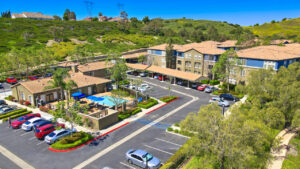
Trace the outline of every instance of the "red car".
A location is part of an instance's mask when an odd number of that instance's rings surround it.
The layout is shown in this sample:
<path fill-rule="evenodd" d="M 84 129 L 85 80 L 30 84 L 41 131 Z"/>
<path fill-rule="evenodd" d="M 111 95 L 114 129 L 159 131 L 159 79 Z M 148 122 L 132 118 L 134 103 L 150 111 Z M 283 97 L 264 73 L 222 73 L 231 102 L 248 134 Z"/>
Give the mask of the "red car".
<path fill-rule="evenodd" d="M 38 139 L 42 139 L 47 135 L 51 133 L 52 131 L 56 130 L 54 125 L 50 124 L 46 124 L 48 125 L 45 125 L 41 127 L 36 129 L 35 131 L 35 135 Z"/>
<path fill-rule="evenodd" d="M 17 82 L 17 80 L 15 78 L 11 77 L 10 78 L 6 78 L 6 82 L 10 84 L 16 84 Z"/>
<path fill-rule="evenodd" d="M 37 114 L 28 114 L 24 116 L 23 116 L 16 120 L 11 123 L 13 124 L 11 124 L 14 129 L 16 129 L 20 128 L 21 125 L 25 122 L 32 118 L 37 117 L 41 117 L 39 113 L 35 113 Z"/>
<path fill-rule="evenodd" d="M 197 90 L 202 91 L 206 90 L 204 89 L 209 85 L 203 84 L 202 85 L 197 87 Z"/>
<path fill-rule="evenodd" d="M 40 79 L 36 76 L 28 76 L 28 79 L 33 80 L 35 80 Z"/>
<path fill-rule="evenodd" d="M 158 78 L 159 80 L 163 80 L 161 79 L 165 80 L 168 78 L 165 76 L 160 75 Z"/>

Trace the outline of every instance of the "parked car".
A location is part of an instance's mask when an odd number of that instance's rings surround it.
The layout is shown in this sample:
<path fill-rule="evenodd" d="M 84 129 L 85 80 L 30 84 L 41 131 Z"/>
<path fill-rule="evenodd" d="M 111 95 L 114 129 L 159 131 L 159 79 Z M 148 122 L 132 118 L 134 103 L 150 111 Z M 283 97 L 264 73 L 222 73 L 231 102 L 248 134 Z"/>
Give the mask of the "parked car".
<path fill-rule="evenodd" d="M 2 83 L 0 83 L 0 89 L 3 89 L 4 88 Z"/>
<path fill-rule="evenodd" d="M 49 134 L 45 137 L 45 142 L 49 144 L 52 144 L 59 140 L 59 139 L 72 133 L 72 132 L 76 132 L 76 130 L 70 131 L 72 130 L 65 129 L 61 129 L 59 130 L 55 130 Z"/>
<path fill-rule="evenodd" d="M 148 73 L 146 72 L 140 72 L 139 76 L 140 75 L 142 77 L 147 77 L 148 75 Z"/>
<path fill-rule="evenodd" d="M 16 120 L 11 123 L 13 124 L 11 124 L 14 129 L 20 128 L 21 125 L 28 120 L 33 118 L 36 117 L 41 117 L 39 113 L 35 113 L 37 114 L 28 114 L 24 116 L 23 116 Z"/>
<path fill-rule="evenodd" d="M 219 97 L 225 100 L 233 101 L 237 102 L 235 101 L 239 101 L 239 98 L 236 97 L 230 94 L 221 94 Z"/>
<path fill-rule="evenodd" d="M 145 151 L 139 149 L 137 150 L 130 149 L 126 154 L 126 158 L 128 162 L 128 163 L 137 165 L 138 166 L 144 168 L 155 169 L 159 169 L 157 168 L 161 167 L 161 161 L 157 158 L 153 156 L 149 153 Z"/>
<path fill-rule="evenodd" d="M 3 104 L 1 105 L 0 106 L 0 110 L 4 109 L 5 108 L 9 106 L 4 104 Z"/>
<path fill-rule="evenodd" d="M 32 80 L 36 80 L 40 78 L 37 76 L 28 76 L 28 79 Z"/>
<path fill-rule="evenodd" d="M 6 105 L 6 102 L 4 100 L 0 100 L 0 105 Z"/>
<path fill-rule="evenodd" d="M 45 78 L 53 76 L 52 75 L 52 73 L 48 73 L 44 75 Z"/>
<path fill-rule="evenodd" d="M 210 93 L 216 90 L 217 90 L 219 89 L 213 86 L 207 86 L 204 90 L 205 93 Z"/>
<path fill-rule="evenodd" d="M 192 83 L 191 86 L 192 89 L 197 89 L 199 85 L 196 83 Z"/>
<path fill-rule="evenodd" d="M 178 80 L 177 83 L 177 85 L 184 86 L 188 85 L 187 84 L 187 82 L 186 81 Z"/>
<path fill-rule="evenodd" d="M 45 125 L 36 129 L 35 130 L 35 136 L 39 139 L 45 139 L 43 138 L 52 132 L 55 131 L 55 126 L 51 124 L 46 124 L 48 125 Z"/>
<path fill-rule="evenodd" d="M 152 87 L 147 84 L 142 84 L 138 89 L 139 91 L 143 93 L 144 92 L 151 89 Z"/>
<path fill-rule="evenodd" d="M 6 78 L 6 82 L 10 84 L 16 84 L 17 82 L 18 81 L 14 78 L 12 77 L 8 77 L 10 78 Z"/>
<path fill-rule="evenodd" d="M 165 76 L 161 75 L 158 77 L 158 80 L 162 80 L 160 81 L 165 80 L 167 79 L 167 76 L 163 75 Z"/>
<path fill-rule="evenodd" d="M 6 114 L 15 110 L 14 108 L 9 107 L 5 107 L 0 110 L 0 115 L 2 115 Z"/>
<path fill-rule="evenodd" d="M 201 84 L 203 85 L 197 87 L 197 90 L 202 91 L 206 90 L 204 89 L 209 85 L 205 84 Z"/>
<path fill-rule="evenodd" d="M 134 71 L 133 70 L 132 75 L 137 76 L 139 75 L 139 72 L 138 71 Z"/>
<path fill-rule="evenodd" d="M 229 102 L 218 97 L 212 97 L 209 101 L 209 103 L 218 102 L 218 105 L 224 107 L 229 107 L 230 105 L 230 103 Z"/>
<path fill-rule="evenodd" d="M 22 127 L 21 128 L 26 131 L 31 131 L 33 129 L 33 125 L 41 121 L 43 121 L 43 119 L 39 117 L 35 117 L 31 119 L 22 124 Z"/>
<path fill-rule="evenodd" d="M 65 128 L 65 125 L 60 123 L 55 122 L 55 123 L 52 122 L 47 120 L 43 120 L 39 122 L 37 122 L 37 123 L 33 125 L 33 131 L 35 132 L 36 129 L 49 124 L 56 126 L 61 126 L 59 127 Z"/>
<path fill-rule="evenodd" d="M 135 90 L 136 89 L 136 85 L 132 84 L 130 84 L 129 87 L 129 89 Z"/>

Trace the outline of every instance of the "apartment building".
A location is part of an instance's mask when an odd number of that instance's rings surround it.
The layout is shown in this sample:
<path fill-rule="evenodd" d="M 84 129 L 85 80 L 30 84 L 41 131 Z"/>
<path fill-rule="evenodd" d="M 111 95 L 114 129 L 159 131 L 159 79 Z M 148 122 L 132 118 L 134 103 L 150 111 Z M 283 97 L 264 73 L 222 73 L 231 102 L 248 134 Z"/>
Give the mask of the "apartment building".
<path fill-rule="evenodd" d="M 174 53 L 176 60 L 175 67 L 177 70 L 199 74 L 203 77 L 208 78 L 212 78 L 212 69 L 214 65 L 218 60 L 220 55 L 230 48 L 236 49 L 235 43 L 238 41 L 229 40 L 231 41 L 220 42 L 212 41 L 206 41 L 199 43 L 192 43 L 184 45 L 173 45 Z M 166 54 L 166 50 L 167 44 L 163 44 L 156 46 L 150 47 L 148 50 L 148 59 L 152 65 L 159 66 L 165 68 L 167 67 Z"/>

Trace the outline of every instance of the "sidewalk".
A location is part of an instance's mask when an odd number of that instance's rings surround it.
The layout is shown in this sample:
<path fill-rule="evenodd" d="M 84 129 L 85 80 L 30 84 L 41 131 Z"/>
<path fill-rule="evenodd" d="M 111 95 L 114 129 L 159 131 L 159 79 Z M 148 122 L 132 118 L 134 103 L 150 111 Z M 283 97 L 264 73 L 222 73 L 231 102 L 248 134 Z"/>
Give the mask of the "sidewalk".
<path fill-rule="evenodd" d="M 286 129 L 282 130 L 276 137 L 276 139 L 280 139 L 279 148 L 279 150 L 273 149 L 272 147 L 271 151 L 271 155 L 272 155 L 274 159 L 270 162 L 267 168 L 270 169 L 281 169 L 283 162 L 286 156 L 288 151 L 287 149 L 288 149 L 287 145 L 288 145 L 290 140 L 297 134 L 296 131 L 299 130 L 300 130 L 300 128 L 298 128 L 291 131 L 290 131 Z"/>
<path fill-rule="evenodd" d="M 247 99 L 247 98 L 246 94 L 242 99 L 239 99 L 241 100 L 237 102 L 232 105 L 224 114 L 225 118 L 226 117 L 230 116 L 231 112 L 230 110 L 237 106 L 241 106 L 239 105 L 244 104 Z"/>

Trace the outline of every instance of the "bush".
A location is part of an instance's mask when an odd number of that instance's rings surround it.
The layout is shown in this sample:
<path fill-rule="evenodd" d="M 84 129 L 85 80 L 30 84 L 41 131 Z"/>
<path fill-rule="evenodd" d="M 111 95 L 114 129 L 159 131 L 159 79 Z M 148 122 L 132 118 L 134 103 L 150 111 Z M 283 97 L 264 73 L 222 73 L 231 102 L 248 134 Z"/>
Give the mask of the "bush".
<path fill-rule="evenodd" d="M 22 106 L 24 104 L 24 100 L 20 99 L 22 100 L 19 100 L 19 102 Z"/>
<path fill-rule="evenodd" d="M 227 85 L 228 83 L 223 83 L 220 88 L 227 90 Z M 234 90 L 236 85 L 232 84 L 229 83 L 229 87 L 230 90 Z"/>
<path fill-rule="evenodd" d="M 27 112 L 23 112 L 9 117 L 12 119 L 13 119 L 23 116 L 27 114 L 32 113 L 31 111 L 25 111 Z M 9 118 L 5 118 L 1 120 L 4 122 L 8 120 L 8 119 Z"/>
<path fill-rule="evenodd" d="M 75 133 L 71 136 L 64 137 L 64 138 L 55 143 L 51 145 L 51 148 L 58 150 L 63 150 L 73 148 L 81 145 L 93 139 L 93 138 L 90 134 L 82 132 Z"/>
<path fill-rule="evenodd" d="M 30 106 L 32 104 L 28 101 L 25 101 L 24 105 L 26 106 Z"/>
<path fill-rule="evenodd" d="M 14 97 L 10 95 L 11 96 L 5 97 L 6 100 L 13 101 L 15 98 Z"/>
<path fill-rule="evenodd" d="M 134 115 L 142 111 L 141 108 L 135 107 L 137 108 L 133 108 L 123 112 L 120 112 L 118 116 L 120 121 L 125 119 L 131 116 L 132 115 Z"/>
<path fill-rule="evenodd" d="M 41 111 L 46 112 L 50 111 L 48 110 L 50 109 L 44 106 L 40 106 L 39 109 Z"/>
<path fill-rule="evenodd" d="M 168 102 L 169 102 L 177 98 L 177 96 L 165 96 L 159 99 L 160 100 L 167 103 Z"/>
<path fill-rule="evenodd" d="M 115 89 L 110 92 L 113 94 L 119 95 L 118 94 L 122 96 L 122 97 L 126 97 L 130 95 L 128 91 L 117 89 Z"/>
<path fill-rule="evenodd" d="M 169 132 L 173 131 L 173 128 L 172 127 L 168 127 L 167 130 L 167 131 L 171 131 Z"/>
<path fill-rule="evenodd" d="M 218 80 L 212 80 L 208 83 L 211 85 L 216 85 L 220 84 L 220 81 Z"/>
<path fill-rule="evenodd" d="M 147 109 L 159 103 L 158 102 L 158 101 L 152 98 L 149 99 L 145 101 L 140 102 L 138 103 L 138 107 L 140 107 L 146 109 Z"/>
<path fill-rule="evenodd" d="M 175 123 L 174 126 L 179 127 L 179 123 Z"/>
<path fill-rule="evenodd" d="M 201 80 L 201 83 L 204 84 L 209 84 L 209 80 Z"/>
<path fill-rule="evenodd" d="M 16 115 L 20 113 L 26 112 L 28 110 L 26 109 L 19 109 L 21 110 L 17 110 L 3 115 L 0 115 L 0 119 L 6 118 L 11 116 Z"/>
<path fill-rule="evenodd" d="M 175 133 L 179 133 L 179 130 L 177 129 L 174 130 Z"/>

